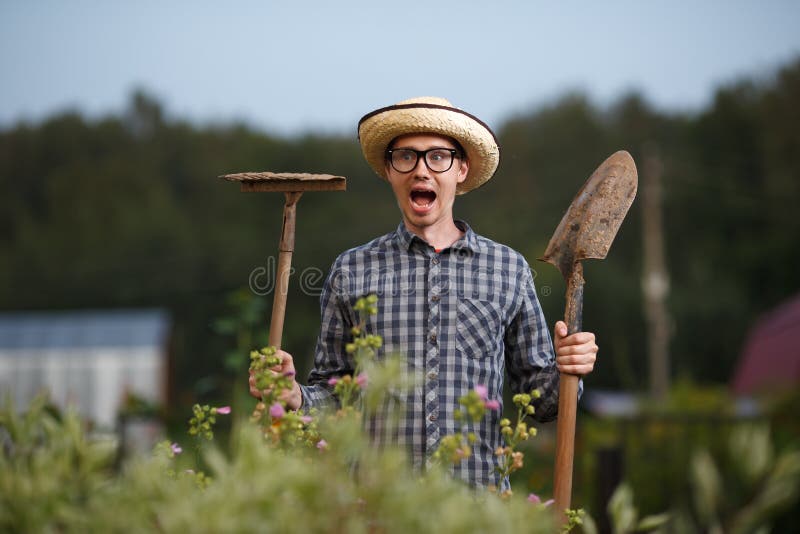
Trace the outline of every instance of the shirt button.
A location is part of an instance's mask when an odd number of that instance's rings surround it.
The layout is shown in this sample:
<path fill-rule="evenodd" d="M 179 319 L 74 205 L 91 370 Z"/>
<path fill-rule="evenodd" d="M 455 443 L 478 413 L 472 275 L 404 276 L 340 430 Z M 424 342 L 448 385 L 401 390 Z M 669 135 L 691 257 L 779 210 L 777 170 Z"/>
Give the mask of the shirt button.
<path fill-rule="evenodd" d="M 437 296 L 436 294 L 431 297 L 431 301 L 436 302 L 438 302 L 440 298 L 438 294 Z"/>
<path fill-rule="evenodd" d="M 429 421 L 433 422 L 437 420 L 437 416 L 436 414 L 432 414 L 428 416 Z"/>
<path fill-rule="evenodd" d="M 437 341 L 437 337 L 436 333 L 432 333 L 431 335 L 430 333 L 430 340 L 432 343 L 436 343 Z"/>
<path fill-rule="evenodd" d="M 437 372 L 433 371 L 432 371 L 427 374 L 428 378 L 432 380 L 437 378 L 438 374 Z"/>
<path fill-rule="evenodd" d="M 438 265 L 440 260 L 439 259 L 438 257 L 434 257 L 432 260 L 432 262 L 434 265 Z"/>

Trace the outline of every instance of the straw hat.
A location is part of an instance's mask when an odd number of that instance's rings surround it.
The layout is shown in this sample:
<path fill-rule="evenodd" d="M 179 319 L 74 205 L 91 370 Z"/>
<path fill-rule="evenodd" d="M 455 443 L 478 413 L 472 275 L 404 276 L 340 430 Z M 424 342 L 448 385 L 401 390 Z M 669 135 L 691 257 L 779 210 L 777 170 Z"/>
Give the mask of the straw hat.
<path fill-rule="evenodd" d="M 381 177 L 386 179 L 385 153 L 391 141 L 400 135 L 420 133 L 433 133 L 448 136 L 458 141 L 465 150 L 469 163 L 469 171 L 466 180 L 457 186 L 456 194 L 463 194 L 482 185 L 492 177 L 499 163 L 499 148 L 496 137 L 490 128 L 476 117 L 455 107 L 446 99 L 434 97 L 420 97 L 402 101 L 392 106 L 380 108 L 364 116 L 359 122 L 358 135 L 364 156 L 371 167 Z"/>

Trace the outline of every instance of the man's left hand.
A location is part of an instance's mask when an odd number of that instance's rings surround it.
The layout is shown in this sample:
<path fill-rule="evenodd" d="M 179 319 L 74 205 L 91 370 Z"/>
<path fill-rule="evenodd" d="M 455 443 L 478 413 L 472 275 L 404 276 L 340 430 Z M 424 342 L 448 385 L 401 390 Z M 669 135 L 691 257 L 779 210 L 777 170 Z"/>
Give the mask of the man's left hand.
<path fill-rule="evenodd" d="M 562 321 L 557 321 L 554 330 L 554 337 L 557 366 L 560 372 L 575 375 L 586 375 L 592 371 L 595 363 L 598 347 L 595 342 L 595 334 L 588 332 L 578 332 L 567 336 L 567 325 Z"/>

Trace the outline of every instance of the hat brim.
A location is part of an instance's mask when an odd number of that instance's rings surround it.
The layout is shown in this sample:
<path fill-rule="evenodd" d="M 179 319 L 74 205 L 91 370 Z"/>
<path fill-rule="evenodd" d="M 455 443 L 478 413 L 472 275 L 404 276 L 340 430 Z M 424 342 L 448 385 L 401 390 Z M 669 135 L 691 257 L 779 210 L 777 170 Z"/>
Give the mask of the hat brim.
<path fill-rule="evenodd" d="M 455 107 L 426 103 L 404 103 L 378 109 L 366 115 L 359 121 L 358 134 L 364 156 L 371 168 L 383 179 L 387 179 L 385 153 L 392 140 L 399 136 L 418 133 L 432 133 L 450 137 L 458 141 L 465 151 L 469 164 L 469 171 L 465 181 L 457 185 L 456 194 L 462 194 L 481 186 L 493 176 L 499 163 L 499 147 L 496 137 L 490 128 L 476 117 Z"/>

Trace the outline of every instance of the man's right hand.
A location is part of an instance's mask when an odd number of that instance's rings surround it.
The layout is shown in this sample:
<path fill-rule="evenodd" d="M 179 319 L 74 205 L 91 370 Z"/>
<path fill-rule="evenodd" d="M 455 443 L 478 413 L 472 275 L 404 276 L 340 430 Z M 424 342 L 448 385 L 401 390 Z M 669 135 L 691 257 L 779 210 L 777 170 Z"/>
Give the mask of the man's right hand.
<path fill-rule="evenodd" d="M 278 349 L 275 355 L 281 358 L 281 363 L 270 369 L 270 372 L 274 375 L 279 375 L 290 376 L 292 383 L 292 387 L 281 394 L 280 399 L 286 402 L 288 408 L 292 410 L 296 410 L 300 408 L 302 404 L 302 396 L 300 387 L 295 378 L 295 369 L 292 356 L 288 353 L 282 350 Z M 256 386 L 254 373 L 250 370 L 249 381 L 249 391 L 251 395 L 257 399 L 261 400 L 263 395 L 269 390 L 259 391 Z"/>

